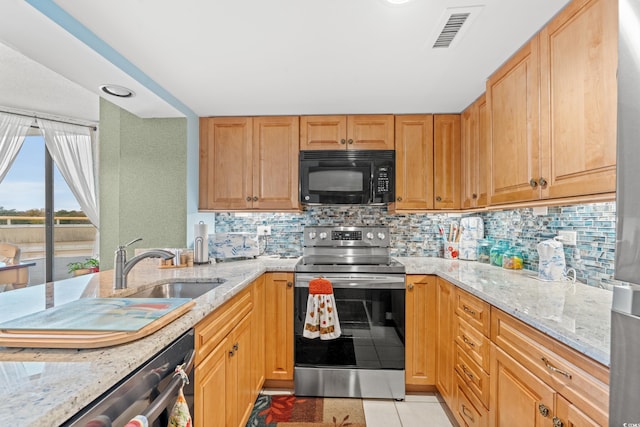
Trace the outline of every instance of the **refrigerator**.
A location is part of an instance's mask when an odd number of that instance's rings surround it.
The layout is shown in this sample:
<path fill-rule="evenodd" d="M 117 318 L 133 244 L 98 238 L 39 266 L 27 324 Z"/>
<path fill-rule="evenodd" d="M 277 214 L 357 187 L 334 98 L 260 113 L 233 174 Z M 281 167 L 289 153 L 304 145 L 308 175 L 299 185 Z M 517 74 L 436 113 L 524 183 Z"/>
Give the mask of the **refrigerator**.
<path fill-rule="evenodd" d="M 640 426 L 640 0 L 619 0 L 619 53 L 618 76 L 618 123 L 617 146 L 617 218 L 616 233 L 615 278 L 629 283 L 629 286 L 614 286 L 611 320 L 610 397 L 609 426 Z"/>

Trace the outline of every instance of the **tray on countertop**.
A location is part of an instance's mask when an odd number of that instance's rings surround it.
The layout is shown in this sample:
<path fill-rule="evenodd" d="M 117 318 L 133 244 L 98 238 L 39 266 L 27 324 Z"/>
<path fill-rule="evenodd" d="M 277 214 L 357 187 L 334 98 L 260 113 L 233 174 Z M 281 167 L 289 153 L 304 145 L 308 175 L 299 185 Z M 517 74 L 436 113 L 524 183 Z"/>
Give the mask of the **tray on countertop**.
<path fill-rule="evenodd" d="M 142 338 L 158 330 L 189 311 L 195 304 L 194 300 L 183 298 L 84 298 L 19 318 L 0 323 L 0 346 L 13 347 L 48 348 L 96 348 L 122 344 Z"/>

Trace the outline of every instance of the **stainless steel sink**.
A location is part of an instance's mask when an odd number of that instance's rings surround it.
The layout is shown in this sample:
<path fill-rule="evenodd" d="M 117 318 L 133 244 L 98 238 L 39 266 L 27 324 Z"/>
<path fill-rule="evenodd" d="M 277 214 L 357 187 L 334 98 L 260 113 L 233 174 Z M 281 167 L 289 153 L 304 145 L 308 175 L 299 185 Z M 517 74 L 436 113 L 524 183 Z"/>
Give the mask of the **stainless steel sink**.
<path fill-rule="evenodd" d="M 179 282 L 159 284 L 127 296 L 129 298 L 189 298 L 194 299 L 215 288 L 226 282 L 226 279 L 220 278 L 216 278 L 206 282 Z"/>

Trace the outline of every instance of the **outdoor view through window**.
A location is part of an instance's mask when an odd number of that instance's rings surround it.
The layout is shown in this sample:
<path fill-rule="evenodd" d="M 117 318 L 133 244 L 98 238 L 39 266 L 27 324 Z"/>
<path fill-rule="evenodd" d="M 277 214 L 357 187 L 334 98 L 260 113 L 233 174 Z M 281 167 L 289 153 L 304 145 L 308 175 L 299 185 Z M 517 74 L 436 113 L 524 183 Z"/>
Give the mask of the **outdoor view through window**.
<path fill-rule="evenodd" d="M 45 146 L 44 137 L 39 136 L 27 136 L 17 157 L 5 178 L 0 183 L 0 242 L 8 242 L 18 245 L 21 251 L 20 262 L 35 262 L 35 266 L 29 268 L 29 284 L 37 284 L 45 282 L 45 194 L 46 189 L 45 174 Z M 70 277 L 72 269 L 86 263 L 94 254 L 96 230 L 81 209 L 79 204 L 56 166 L 54 166 L 53 189 L 54 223 L 54 244 L 53 280 L 58 280 Z"/>

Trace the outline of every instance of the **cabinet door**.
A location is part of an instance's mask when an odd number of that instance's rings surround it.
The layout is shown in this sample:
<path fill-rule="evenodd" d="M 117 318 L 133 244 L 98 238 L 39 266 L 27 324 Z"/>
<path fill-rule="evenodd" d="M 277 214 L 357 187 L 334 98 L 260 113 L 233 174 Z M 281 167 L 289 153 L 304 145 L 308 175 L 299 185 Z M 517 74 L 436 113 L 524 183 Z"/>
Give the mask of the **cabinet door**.
<path fill-rule="evenodd" d="M 530 426 L 534 427 L 553 426 L 556 393 L 542 381 L 496 346 L 492 344 L 491 351 L 491 361 L 490 416 L 492 426 L 516 426 L 523 427 Z"/>
<path fill-rule="evenodd" d="M 298 208 L 298 168 L 299 118 L 295 116 L 288 116 L 284 117 L 253 117 L 253 188 L 251 195 L 253 201 L 252 208 L 257 209 L 291 210 Z"/>
<path fill-rule="evenodd" d="M 487 102 L 490 118 L 491 144 L 490 142 L 491 169 L 490 204 L 496 204 L 539 199 L 540 195 L 538 183 L 540 171 L 539 140 L 539 67 L 538 36 L 535 36 L 497 71 L 487 82 Z"/>
<path fill-rule="evenodd" d="M 562 427 L 600 427 L 601 425 L 582 412 L 581 410 L 561 396 L 558 396 L 556 403 L 557 407 L 556 414 L 554 418 L 554 426 L 558 425 Z M 563 423 L 561 425 L 557 422 Z"/>
<path fill-rule="evenodd" d="M 246 209 L 252 207 L 253 187 L 252 122 L 252 118 L 235 117 L 231 118 L 201 118 L 200 126 L 200 209 Z"/>
<path fill-rule="evenodd" d="M 489 179 L 491 172 L 489 157 L 489 119 L 486 98 L 483 94 L 477 103 L 478 109 L 478 147 L 477 151 L 478 155 L 477 182 L 476 186 L 477 196 L 475 207 L 484 207 L 488 205 L 489 195 Z"/>
<path fill-rule="evenodd" d="M 252 359 L 252 367 L 254 374 L 254 398 L 256 398 L 264 383 L 265 377 L 265 287 L 264 274 L 253 283 L 254 292 L 253 290 L 254 301 L 252 315 L 252 353 L 254 356 Z"/>
<path fill-rule="evenodd" d="M 394 115 L 355 115 L 347 117 L 347 149 L 370 150 L 393 150 L 395 146 L 394 139 Z"/>
<path fill-rule="evenodd" d="M 266 304 L 265 311 L 268 327 L 265 339 L 265 374 L 267 380 L 277 380 L 292 381 L 294 365 L 293 354 L 294 350 L 293 345 L 294 334 L 293 327 L 294 316 L 293 311 L 293 279 L 293 273 L 270 273 L 266 274 L 265 286 Z"/>
<path fill-rule="evenodd" d="M 436 372 L 436 383 L 438 390 L 445 400 L 450 409 L 455 407 L 454 370 L 454 331 L 453 327 L 454 305 L 454 286 L 445 280 L 438 278 L 436 279 L 437 289 L 436 299 L 437 303 L 437 334 L 436 343 L 437 349 Z"/>
<path fill-rule="evenodd" d="M 543 159 L 541 176 L 549 182 L 543 190 L 543 197 L 552 198 L 608 192 L 615 192 L 616 186 L 617 39 L 617 0 L 577 0 L 572 2 L 540 32 L 541 72 L 541 144 Z"/>
<path fill-rule="evenodd" d="M 419 386 L 430 385 L 435 385 L 436 353 L 436 276 L 410 275 L 406 279 L 407 285 L 405 307 L 405 331 L 406 335 L 405 350 L 406 354 L 405 381 L 408 386 L 413 385 Z"/>
<path fill-rule="evenodd" d="M 435 209 L 458 209 L 460 206 L 460 115 L 434 115 L 434 165 L 433 169 L 434 179 Z"/>
<path fill-rule="evenodd" d="M 347 116 L 300 116 L 300 137 L 299 144 L 300 150 L 331 150 L 346 149 L 347 120 Z"/>
<path fill-rule="evenodd" d="M 461 115 L 461 208 L 465 209 L 476 207 L 477 203 L 478 193 L 477 187 L 479 170 L 479 145 L 478 106 L 474 101 Z"/>
<path fill-rule="evenodd" d="M 433 191 L 434 186 L 433 179 L 433 115 L 405 115 L 396 117 L 395 129 L 396 163 L 396 209 L 433 209 L 434 196 Z"/>
<path fill-rule="evenodd" d="M 194 370 L 194 427 L 223 427 L 231 424 L 227 424 L 227 408 L 235 406 L 235 396 L 227 390 L 229 381 L 227 374 L 229 338 L 225 338 Z"/>
<path fill-rule="evenodd" d="M 238 426 L 244 426 L 247 421 L 253 407 L 255 401 L 254 390 L 254 377 L 252 371 L 252 358 L 251 316 L 247 315 L 236 327 L 233 332 L 232 349 L 233 356 L 231 356 L 236 382 L 236 418 L 235 423 L 229 425 Z"/>

